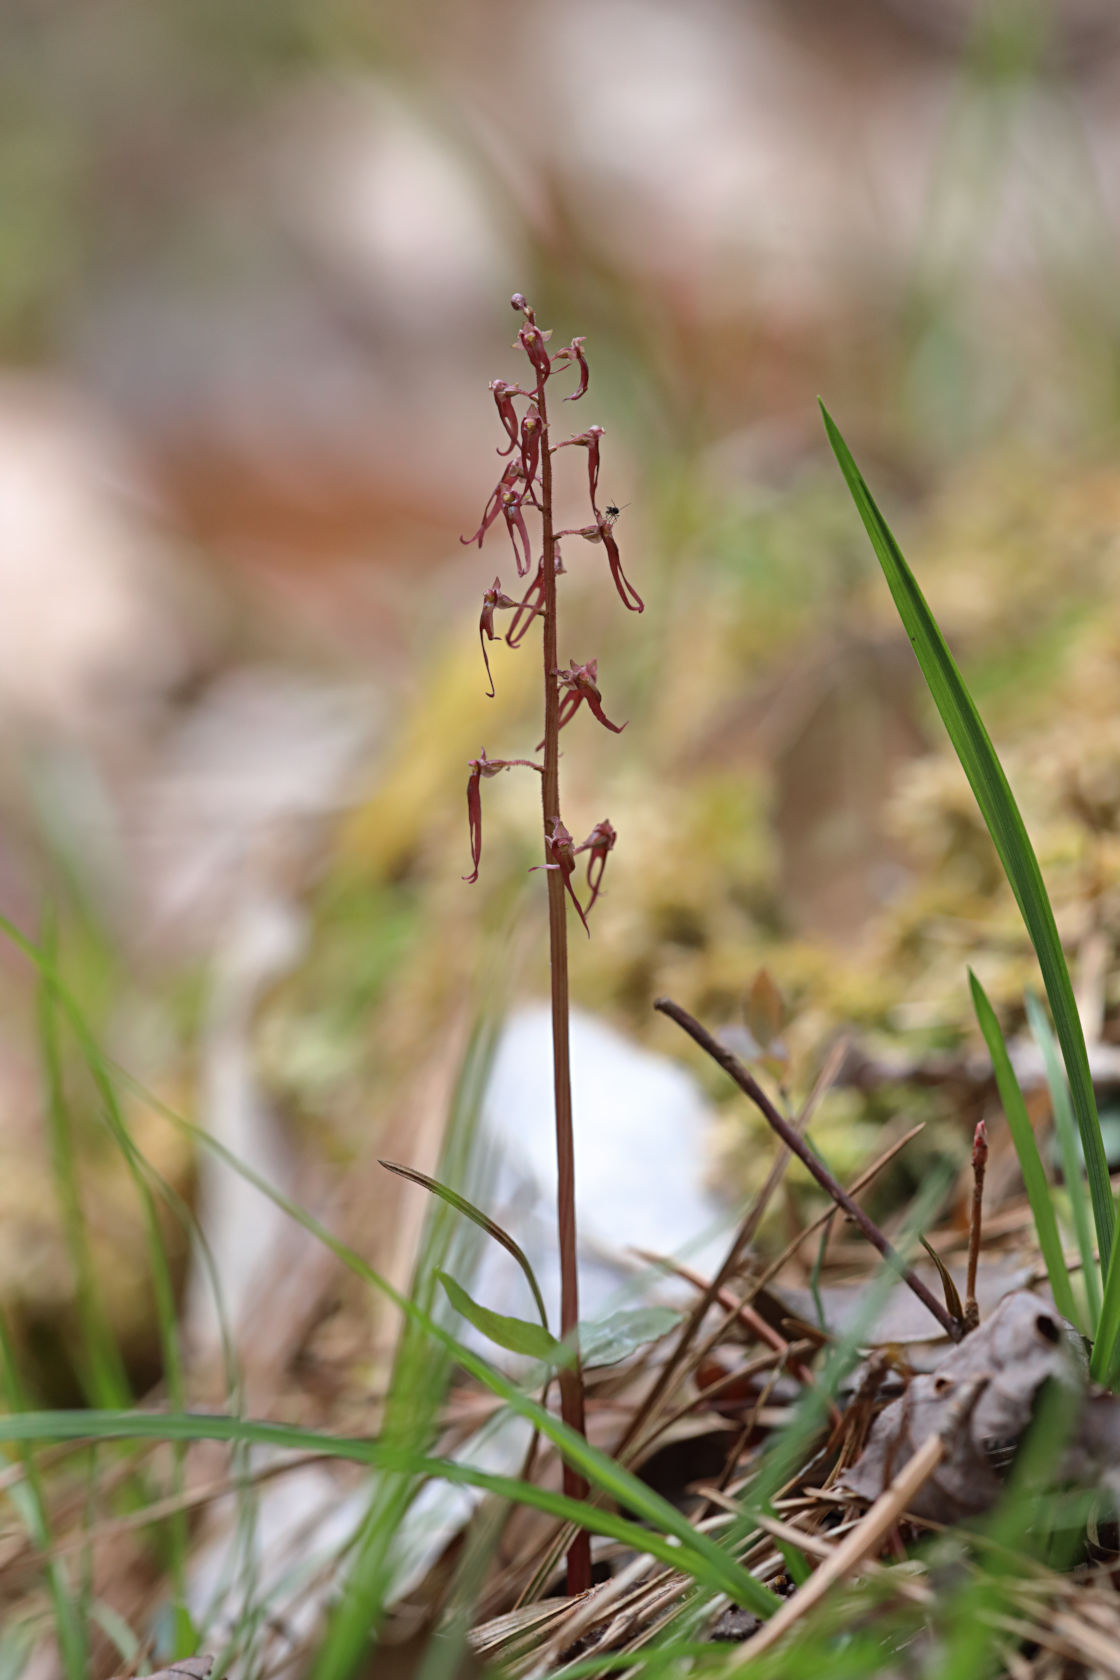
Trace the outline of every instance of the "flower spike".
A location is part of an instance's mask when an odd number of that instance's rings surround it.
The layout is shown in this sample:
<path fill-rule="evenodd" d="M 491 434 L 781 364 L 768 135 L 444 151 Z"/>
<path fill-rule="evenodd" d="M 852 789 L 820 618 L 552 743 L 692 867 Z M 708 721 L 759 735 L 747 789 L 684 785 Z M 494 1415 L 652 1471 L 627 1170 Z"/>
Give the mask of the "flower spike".
<path fill-rule="evenodd" d="M 483 748 L 478 759 L 467 761 L 470 774 L 467 786 L 468 821 L 473 870 L 471 874 L 461 878 L 469 884 L 477 883 L 481 854 L 482 839 L 481 818 L 481 795 L 480 786 L 482 777 L 491 777 L 514 766 L 530 767 L 543 775 L 543 767 L 527 760 L 489 760 Z"/>

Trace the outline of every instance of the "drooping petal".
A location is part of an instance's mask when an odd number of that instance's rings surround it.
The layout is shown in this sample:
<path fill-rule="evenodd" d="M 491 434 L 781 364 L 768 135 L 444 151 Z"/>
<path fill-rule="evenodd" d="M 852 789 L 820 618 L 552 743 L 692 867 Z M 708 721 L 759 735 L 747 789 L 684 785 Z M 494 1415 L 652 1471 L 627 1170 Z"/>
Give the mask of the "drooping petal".
<path fill-rule="evenodd" d="M 493 679 L 489 664 L 486 642 L 496 640 L 496 633 L 494 625 L 494 614 L 496 610 L 516 608 L 520 605 L 501 591 L 500 578 L 496 576 L 493 584 L 484 593 L 479 623 L 480 643 L 489 684 L 488 697 L 494 698 L 495 694 Z"/>
<path fill-rule="evenodd" d="M 480 781 L 482 773 L 482 764 L 478 761 L 471 761 L 471 774 L 468 780 L 467 793 L 469 834 L 473 869 L 472 874 L 461 877 L 468 884 L 477 883 L 482 845 Z M 485 758 L 484 750 L 481 758 Z"/>
<path fill-rule="evenodd" d="M 480 784 L 483 777 L 490 778 L 515 766 L 530 768 L 543 775 L 543 766 L 528 760 L 489 760 L 483 748 L 477 760 L 467 761 L 471 772 L 467 787 L 468 817 L 473 870 L 472 875 L 461 878 L 469 884 L 477 882 L 481 853 L 481 797 Z"/>
<path fill-rule="evenodd" d="M 580 369 L 580 379 L 577 389 L 563 400 L 567 401 L 577 400 L 584 395 L 588 387 L 589 377 L 589 369 L 584 350 L 585 339 L 581 337 L 574 337 L 571 342 L 553 355 L 551 359 L 554 364 L 572 362 L 577 362 Z"/>
<path fill-rule="evenodd" d="M 595 425 L 590 427 L 583 433 L 572 436 L 556 446 L 557 450 L 570 446 L 585 447 L 588 452 L 589 493 L 593 511 L 597 521 L 600 517 L 596 506 L 596 499 L 600 468 L 600 441 L 606 430 L 601 426 Z M 588 527 L 579 534 L 593 531 L 598 527 Z"/>
<path fill-rule="evenodd" d="M 615 843 L 617 835 L 609 819 L 604 819 L 595 825 L 588 837 L 576 850 L 577 855 L 585 851 L 589 852 L 587 872 L 587 883 L 590 890 L 590 897 L 587 909 L 589 915 L 599 895 L 607 858 Z"/>
<path fill-rule="evenodd" d="M 588 936 L 590 932 L 586 917 L 572 886 L 572 876 L 576 866 L 574 844 L 570 833 L 558 818 L 554 823 L 550 834 L 546 840 L 546 849 L 552 862 L 542 867 L 557 867 L 561 874 L 564 887 L 572 901 Z"/>
<path fill-rule="evenodd" d="M 517 608 L 506 634 L 507 645 L 515 649 L 527 632 L 535 617 L 544 612 L 545 584 L 543 558 L 533 581 Z"/>
<path fill-rule="evenodd" d="M 501 499 L 501 509 L 511 538 L 518 574 L 524 576 L 529 571 L 531 562 L 531 548 L 529 535 L 521 508 L 521 494 L 511 490 L 505 490 Z"/>
<path fill-rule="evenodd" d="M 497 517 L 502 508 L 503 497 L 520 478 L 521 471 L 520 460 L 509 462 L 504 470 L 500 479 L 486 505 L 479 528 L 471 537 L 460 537 L 460 542 L 468 546 L 477 542 L 480 549 L 486 532 Z"/>
<path fill-rule="evenodd" d="M 628 609 L 640 613 L 644 611 L 644 601 L 626 578 L 623 572 L 617 544 L 614 538 L 610 522 L 601 515 L 599 522 L 599 531 L 607 551 L 612 577 L 621 600 Z"/>
<path fill-rule="evenodd" d="M 500 420 L 509 439 L 508 447 L 496 450 L 499 455 L 508 455 L 518 443 L 518 418 L 511 398 L 515 395 L 524 395 L 520 387 L 499 379 L 490 382 L 490 389 L 494 396 Z"/>

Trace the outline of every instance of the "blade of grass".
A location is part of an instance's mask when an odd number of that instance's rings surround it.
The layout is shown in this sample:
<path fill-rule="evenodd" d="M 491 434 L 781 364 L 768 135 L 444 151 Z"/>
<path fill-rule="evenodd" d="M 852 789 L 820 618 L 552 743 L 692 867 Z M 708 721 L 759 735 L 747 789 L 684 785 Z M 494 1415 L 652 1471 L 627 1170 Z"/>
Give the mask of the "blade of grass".
<path fill-rule="evenodd" d="M 1090 1324 L 1096 1328 L 1101 1316 L 1101 1280 L 1092 1236 L 1091 1215 L 1067 1082 L 1051 1027 L 1040 1002 L 1032 993 L 1027 992 L 1025 1002 L 1030 1028 L 1043 1057 L 1066 1188 L 1069 1199 L 1074 1230 L 1082 1265 L 1082 1273 Z"/>
<path fill-rule="evenodd" d="M 1101 1261 L 1107 1271 L 1111 1256 L 1116 1215 L 1082 1027 L 1065 958 L 1036 855 L 1001 764 L 966 685 L 928 605 L 894 537 L 866 485 L 837 427 L 821 404 L 827 436 L 878 559 L 927 684 L 982 813 L 1037 956 L 1066 1069 L 1083 1148 Z"/>
<path fill-rule="evenodd" d="M 548 1331 L 547 1312 L 535 1273 L 524 1251 L 506 1231 L 465 1196 L 416 1169 L 382 1159 L 378 1163 L 388 1171 L 416 1183 L 443 1200 L 472 1221 L 509 1252 L 521 1269 L 530 1289 L 544 1330 Z"/>
<path fill-rule="evenodd" d="M 11 1489 L 9 1495 L 31 1538 L 46 1560 L 44 1572 L 60 1659 L 66 1680 L 85 1680 L 88 1670 L 88 1651 L 79 1596 L 72 1590 L 65 1564 L 52 1556 L 52 1539 L 47 1503 L 31 1443 L 33 1437 L 26 1437 L 20 1444 L 26 1484 Z M 5 1319 L 0 1314 L 0 1363 L 3 1373 L 3 1388 L 6 1404 L 23 1417 L 34 1416 L 27 1409 L 27 1398 L 21 1382 L 18 1362 Z"/>
<path fill-rule="evenodd" d="M 79 1380 L 88 1401 L 110 1407 L 126 1405 L 132 1397 L 125 1366 L 111 1326 L 102 1284 L 91 1248 L 88 1222 L 79 1182 L 78 1151 L 65 1083 L 56 997 L 52 978 L 56 963 L 53 915 L 48 911 L 43 918 L 42 954 L 36 1000 L 37 1034 L 54 1189 L 70 1259 L 80 1331 L 76 1358 Z"/>
<path fill-rule="evenodd" d="M 405 1475 L 445 1481 L 494 1494 L 511 1503 L 528 1505 L 562 1521 L 575 1523 L 687 1573 L 710 1590 L 722 1592 L 766 1617 L 780 1602 L 716 1543 L 692 1526 L 677 1509 L 591 1447 L 580 1465 L 589 1475 L 593 1470 L 614 1484 L 613 1495 L 645 1519 L 649 1527 L 555 1491 L 453 1460 L 425 1454 L 378 1439 L 327 1435 L 310 1428 L 207 1413 L 151 1413 L 134 1410 L 31 1411 L 0 1417 L 0 1441 L 11 1443 L 54 1442 L 66 1440 L 156 1440 L 188 1443 L 209 1440 L 315 1453 Z M 549 1415 L 548 1424 L 567 1450 L 582 1438 Z M 518 1393 L 517 1402 L 537 1412 L 536 1404 Z"/>
<path fill-rule="evenodd" d="M 1020 1166 L 1051 1288 L 1057 1308 L 1070 1321 L 1084 1328 L 1074 1297 L 1044 1169 L 1024 1100 L 1008 1054 L 1003 1034 L 986 993 L 974 973 L 969 969 L 969 980 L 975 1014 L 991 1058 L 998 1089 Z"/>
<path fill-rule="evenodd" d="M 1096 1334 L 1090 1365 L 1093 1380 L 1114 1388 L 1120 1373 L 1120 1244 L 1114 1250 L 1105 1278 L 1101 1314 L 1096 1329 Z"/>

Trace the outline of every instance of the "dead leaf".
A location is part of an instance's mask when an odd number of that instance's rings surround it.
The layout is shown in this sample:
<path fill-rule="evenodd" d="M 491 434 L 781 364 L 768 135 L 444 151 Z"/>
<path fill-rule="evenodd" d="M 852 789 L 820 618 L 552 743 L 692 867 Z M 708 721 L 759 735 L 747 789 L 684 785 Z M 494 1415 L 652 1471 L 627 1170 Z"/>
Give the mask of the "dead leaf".
<path fill-rule="evenodd" d="M 207 1655 L 195 1655 L 178 1661 L 148 1676 L 148 1680 L 207 1680 L 214 1665 L 214 1657 Z M 116 1680 L 126 1680 L 126 1677 L 116 1677 Z"/>
<path fill-rule="evenodd" d="M 840 1490 L 868 1500 L 876 1500 L 917 1450 L 930 1436 L 943 1435 L 946 1449 L 943 1462 L 910 1503 L 911 1513 L 948 1524 L 984 1511 L 996 1500 L 1003 1484 L 992 1462 L 993 1451 L 1017 1443 L 1029 1423 L 1037 1394 L 1045 1381 L 1054 1377 L 1081 1396 L 1087 1381 L 1087 1364 L 1080 1336 L 1042 1297 L 1023 1290 L 1006 1297 L 984 1324 L 948 1353 L 932 1372 L 914 1378 L 901 1398 L 886 1407 L 874 1424 L 867 1448 L 840 1484 Z"/>
<path fill-rule="evenodd" d="M 762 968 L 758 972 L 747 994 L 744 1009 L 746 1024 L 761 1052 L 768 1052 L 782 1031 L 786 1013 L 783 998 L 775 982 L 766 968 Z"/>

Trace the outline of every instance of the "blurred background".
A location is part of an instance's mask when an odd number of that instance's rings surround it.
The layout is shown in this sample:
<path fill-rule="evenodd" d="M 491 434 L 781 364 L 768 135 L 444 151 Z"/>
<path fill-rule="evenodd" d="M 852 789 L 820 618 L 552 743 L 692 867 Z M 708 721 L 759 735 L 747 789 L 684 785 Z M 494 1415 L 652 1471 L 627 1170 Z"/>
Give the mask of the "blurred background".
<path fill-rule="evenodd" d="M 509 293 L 524 290 L 559 343 L 585 335 L 592 383 L 572 423 L 605 425 L 602 484 L 645 615 L 623 613 L 597 549 L 568 555 L 566 658 L 597 658 L 606 714 L 630 724 L 621 739 L 579 720 L 565 740 L 566 821 L 577 835 L 608 814 L 620 834 L 589 945 L 576 930 L 573 985 L 581 1004 L 634 1040 L 684 1055 L 649 1004 L 667 990 L 717 1029 L 735 1026 L 759 968 L 774 975 L 793 1090 L 804 1091 L 837 1029 L 856 1032 L 858 1070 L 821 1122 L 840 1171 L 861 1160 L 901 1105 L 963 1128 L 953 1078 L 968 1084 L 967 959 L 1005 1003 L 1022 998 L 1026 948 L 962 778 L 944 751 L 888 597 L 824 443 L 815 397 L 824 396 L 915 565 L 1007 760 L 1073 952 L 1099 1057 L 1113 1040 L 1113 948 L 1120 929 L 1118 597 L 1120 362 L 1120 20 L 1109 0 L 694 0 L 413 0 L 166 0 L 160 6 L 9 3 L 0 31 L 0 910 L 50 957 L 38 970 L 9 938 L 0 961 L 0 1290 L 53 1400 L 81 1389 L 67 1335 L 82 1267 L 64 1209 L 81 1204 L 129 1362 L 151 1379 L 159 1370 L 140 1212 L 100 1124 L 98 1094 L 57 1013 L 63 984 L 107 1057 L 128 1071 L 126 1115 L 146 1158 L 186 1197 L 205 1200 L 190 1138 L 161 1117 L 161 1104 L 207 1127 L 346 1229 L 397 1276 L 413 1202 L 370 1164 L 378 1152 L 432 1168 L 471 1028 L 545 988 L 535 793 L 509 776 L 487 784 L 483 875 L 467 887 L 466 760 L 532 751 L 535 656 L 494 646 L 495 700 L 487 699 L 476 628 L 482 589 L 509 564 L 502 533 L 464 549 L 498 473 L 490 379 L 520 377 Z M 368 1330 L 324 1309 L 314 1287 L 286 1312 L 271 1374 L 299 1347 L 309 1392 L 347 1391 Z M 712 1139 L 712 1172 L 750 1181 L 766 1158 L 739 1112 Z M 256 1203 L 233 1215 L 230 1291 L 271 1237 Z M 182 1281 L 188 1242 L 171 1220 L 166 1235 Z"/>

